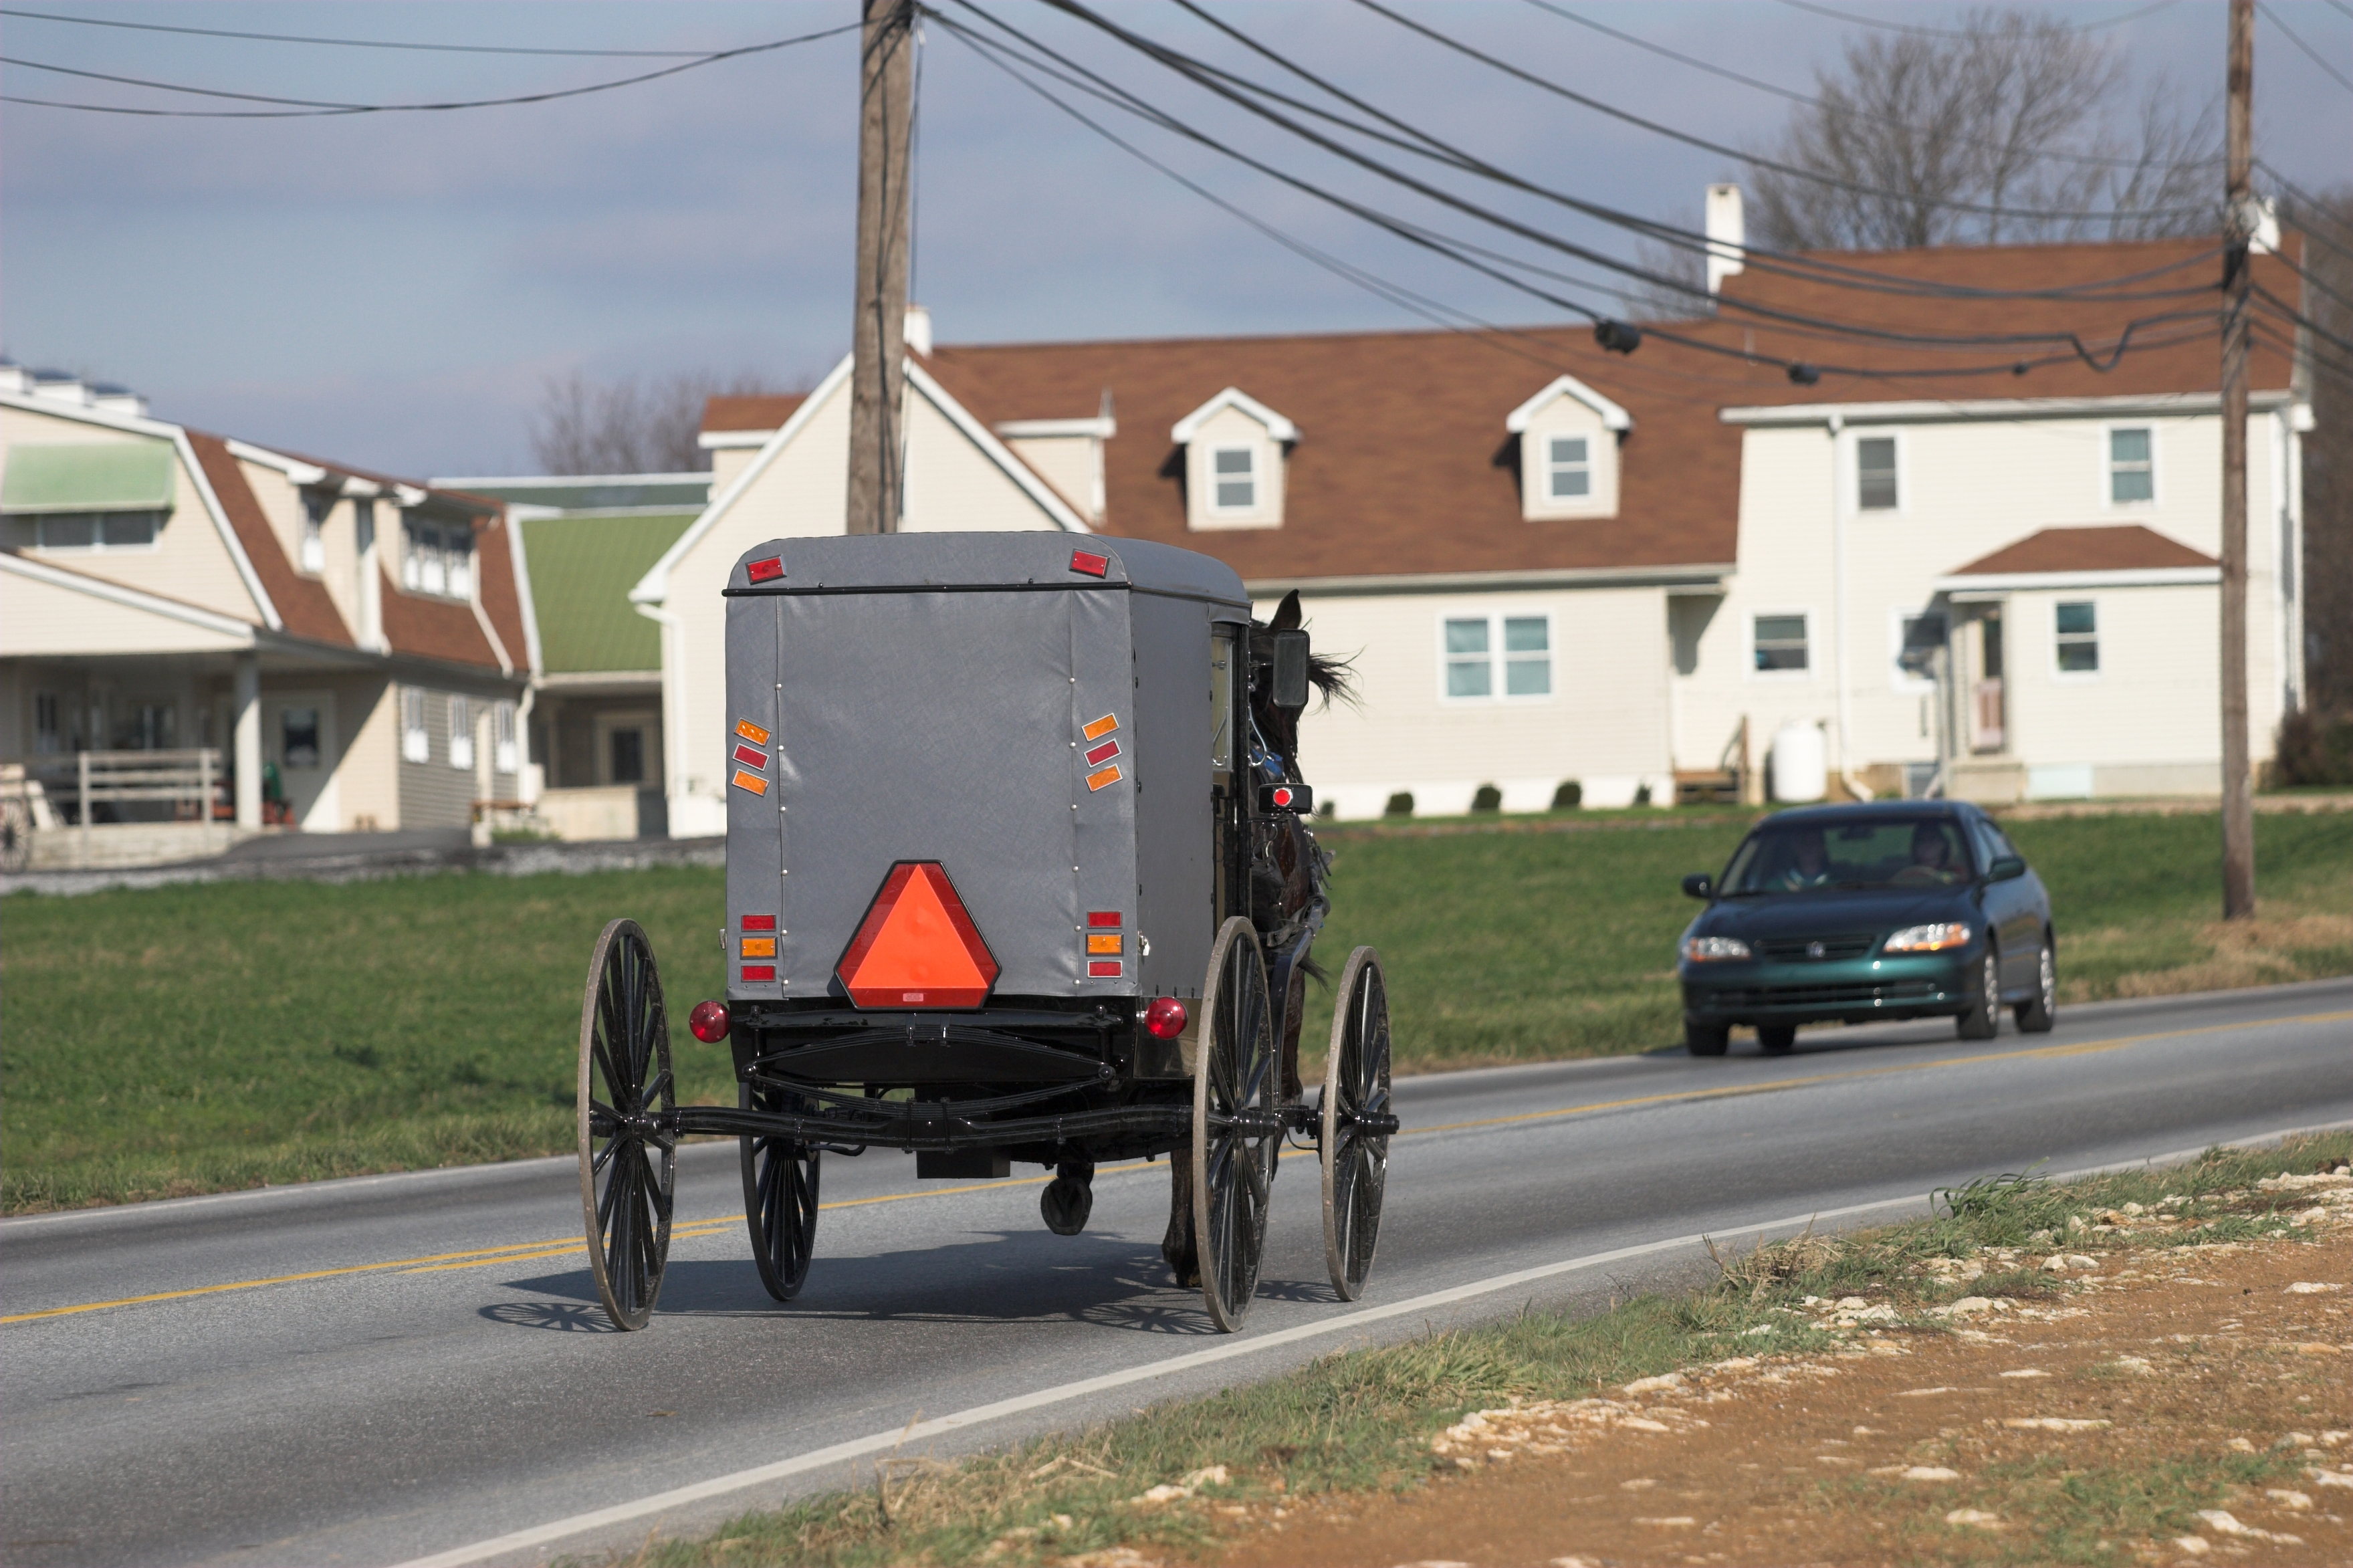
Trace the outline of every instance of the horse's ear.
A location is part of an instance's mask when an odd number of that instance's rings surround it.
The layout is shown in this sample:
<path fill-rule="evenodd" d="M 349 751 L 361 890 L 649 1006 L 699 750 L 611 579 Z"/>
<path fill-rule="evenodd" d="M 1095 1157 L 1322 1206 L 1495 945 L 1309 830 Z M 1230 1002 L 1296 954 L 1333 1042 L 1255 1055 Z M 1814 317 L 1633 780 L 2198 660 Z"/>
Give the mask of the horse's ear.
<path fill-rule="evenodd" d="M 1285 594 L 1268 625 L 1271 631 L 1286 631 L 1297 628 L 1302 618 L 1300 597 L 1298 591 L 1294 589 Z"/>

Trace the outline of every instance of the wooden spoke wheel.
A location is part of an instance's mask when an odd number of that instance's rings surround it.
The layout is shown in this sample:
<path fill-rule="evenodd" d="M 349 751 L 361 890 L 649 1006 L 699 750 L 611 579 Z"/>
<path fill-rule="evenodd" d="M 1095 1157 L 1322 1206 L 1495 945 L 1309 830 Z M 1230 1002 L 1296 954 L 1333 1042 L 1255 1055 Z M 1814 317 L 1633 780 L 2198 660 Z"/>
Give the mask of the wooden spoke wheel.
<path fill-rule="evenodd" d="M 580 1035 L 577 1100 L 581 1192 L 591 1268 L 603 1306 L 617 1327 L 632 1331 L 645 1327 L 659 1296 L 670 1234 L 675 1178 L 675 1136 L 656 1120 L 675 1108 L 675 1091 L 663 999 L 649 942 L 636 921 L 618 918 L 606 926 L 596 945 L 587 974 Z"/>
<path fill-rule="evenodd" d="M 1254 1297 L 1281 1137 L 1279 1090 L 1268 984 L 1255 931 L 1245 917 L 1228 919 L 1215 940 L 1204 994 L 1196 1063 L 1192 1150 L 1194 1170 L 1193 1215 L 1204 1300 L 1219 1329 L 1239 1331 Z"/>
<path fill-rule="evenodd" d="M 820 1151 L 808 1144 L 782 1137 L 748 1136 L 739 1139 L 748 1226 L 760 1278 L 768 1293 L 779 1302 L 791 1300 L 805 1284 L 810 1262 L 818 1209 Z M 800 1109 L 796 1096 L 740 1087 L 740 1103 L 744 1109 L 776 1113 Z"/>
<path fill-rule="evenodd" d="M 1321 1142 L 1324 1227 L 1329 1278 L 1340 1299 L 1352 1301 L 1359 1297 L 1373 1263 L 1382 1212 L 1389 1138 L 1388 1131 L 1367 1132 L 1360 1123 L 1363 1117 L 1392 1117 L 1390 1032 L 1383 973 L 1376 950 L 1366 945 L 1352 952 L 1340 976 L 1321 1109 Z"/>

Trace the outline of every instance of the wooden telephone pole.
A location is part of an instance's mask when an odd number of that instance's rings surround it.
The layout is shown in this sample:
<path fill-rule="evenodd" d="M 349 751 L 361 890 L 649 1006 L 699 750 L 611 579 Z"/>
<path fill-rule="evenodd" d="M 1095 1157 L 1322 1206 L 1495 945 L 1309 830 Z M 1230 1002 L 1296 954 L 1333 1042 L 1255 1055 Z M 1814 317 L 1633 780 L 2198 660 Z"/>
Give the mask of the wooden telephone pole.
<path fill-rule="evenodd" d="M 913 29 L 916 11 L 912 0 L 862 0 L 860 142 L 847 532 L 851 534 L 896 532 L 903 510 L 902 481 L 903 333 L 909 277 Z"/>
<path fill-rule="evenodd" d="M 2260 222 L 2250 190 L 2253 0 L 2231 0 L 2227 73 L 2225 259 L 2221 365 L 2221 408 L 2222 448 L 2221 630 L 2223 914 L 2226 920 L 2252 919 L 2255 912 L 2254 857 L 2247 681 L 2247 385 L 2251 300 L 2251 244 Z"/>

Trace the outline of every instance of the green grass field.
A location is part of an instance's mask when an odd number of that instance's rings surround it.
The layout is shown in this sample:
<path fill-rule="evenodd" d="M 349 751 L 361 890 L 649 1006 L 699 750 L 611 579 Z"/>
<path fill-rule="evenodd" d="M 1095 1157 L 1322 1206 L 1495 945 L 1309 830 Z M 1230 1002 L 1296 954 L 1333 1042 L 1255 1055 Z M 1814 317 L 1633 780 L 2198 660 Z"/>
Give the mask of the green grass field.
<path fill-rule="evenodd" d="M 607 918 L 631 914 L 650 932 L 674 1012 L 720 989 L 721 873 L 679 869 L 517 879 L 450 875 L 355 884 L 235 883 L 58 898 L 16 894 L 0 904 L 5 1039 L 0 1041 L 0 1200 L 10 1213 L 568 1150 L 578 1008 L 588 951 Z M 1695 907 L 1678 892 L 1682 872 L 1721 868 L 1742 826 L 1660 815 L 1641 826 L 1563 833 L 1335 833 L 1336 911 L 1319 951 L 1333 968 L 1355 943 L 1377 944 L 1388 964 L 1401 1067 L 1428 1068 L 1665 1047 L 1678 1040 L 1672 949 Z M 2257 849 L 2265 917 L 2246 931 L 2218 928 L 2219 832 L 2212 816 L 2082 818 L 2016 823 L 2012 835 L 2054 890 L 2067 998 L 2173 991 L 2353 973 L 2353 814 L 2260 817 Z M 676 1028 L 672 1041 L 685 1099 L 733 1099 L 727 1055 Z"/>

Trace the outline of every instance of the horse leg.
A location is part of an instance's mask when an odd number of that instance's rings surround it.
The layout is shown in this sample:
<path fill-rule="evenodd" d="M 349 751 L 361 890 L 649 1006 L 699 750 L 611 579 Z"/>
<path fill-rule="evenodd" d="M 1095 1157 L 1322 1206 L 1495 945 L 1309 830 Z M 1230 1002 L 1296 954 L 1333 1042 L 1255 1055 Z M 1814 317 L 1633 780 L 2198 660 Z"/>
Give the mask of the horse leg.
<path fill-rule="evenodd" d="M 1198 1288 L 1200 1282 L 1197 1238 L 1193 1220 L 1193 1163 L 1189 1142 L 1169 1152 L 1172 1180 L 1170 1218 L 1160 1249 L 1179 1288 Z"/>
<path fill-rule="evenodd" d="M 1292 973 L 1287 989 L 1284 1030 L 1281 1053 L 1281 1094 L 1284 1102 L 1296 1103 L 1304 1096 L 1298 1063 L 1308 979 L 1303 960 Z"/>

